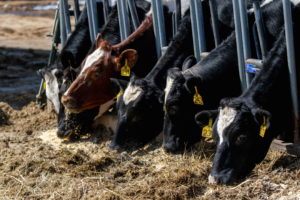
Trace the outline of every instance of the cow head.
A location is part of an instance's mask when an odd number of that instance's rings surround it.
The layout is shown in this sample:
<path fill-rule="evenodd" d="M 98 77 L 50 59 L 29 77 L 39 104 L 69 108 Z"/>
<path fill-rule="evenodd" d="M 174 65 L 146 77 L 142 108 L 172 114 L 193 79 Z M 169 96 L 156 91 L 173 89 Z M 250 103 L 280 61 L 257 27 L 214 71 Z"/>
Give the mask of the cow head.
<path fill-rule="evenodd" d="M 125 148 L 129 146 L 140 146 L 145 144 L 155 137 L 161 132 L 162 128 L 163 115 L 162 106 L 158 100 L 162 92 L 150 81 L 143 79 L 138 79 L 133 76 L 130 81 L 126 89 L 125 87 L 121 88 L 124 92 L 117 100 L 118 120 L 116 131 L 113 140 L 111 144 L 111 148 Z"/>
<path fill-rule="evenodd" d="M 113 91 L 111 83 L 110 78 L 118 77 L 122 68 L 127 62 L 127 66 L 131 68 L 134 66 L 137 60 L 137 53 L 134 49 L 129 49 L 125 50 L 120 53 L 114 49 L 112 47 L 107 41 L 102 40 L 101 35 L 98 35 L 96 42 L 96 50 L 92 53 L 84 60 L 82 64 L 80 73 L 76 79 L 65 93 L 62 98 L 62 102 L 67 110 L 73 113 L 78 113 L 85 110 L 90 109 L 103 104 L 114 98 L 115 94 Z"/>
<path fill-rule="evenodd" d="M 258 163 L 265 157 L 272 139 L 269 129 L 271 116 L 269 112 L 258 107 L 250 101 L 239 98 L 233 99 L 223 99 L 220 104 L 217 118 L 213 126 L 213 134 L 214 138 L 217 142 L 217 150 L 214 158 L 213 165 L 209 178 L 209 182 L 212 184 L 216 183 L 229 184 L 233 183 L 246 176 L 255 166 Z M 200 124 L 206 124 L 210 111 L 203 111 L 196 115 L 196 121 Z M 263 129 L 266 129 L 265 134 Z"/>
<path fill-rule="evenodd" d="M 49 99 L 52 104 L 54 105 L 54 109 L 56 113 L 60 113 L 59 112 L 61 106 L 60 101 L 60 95 L 59 90 L 60 92 L 60 87 L 63 81 L 63 71 L 62 67 L 58 66 L 60 62 L 59 61 L 57 62 L 49 68 L 43 68 L 38 70 L 38 74 L 44 79 L 46 88 L 45 87 L 47 99 Z"/>
<path fill-rule="evenodd" d="M 200 140 L 201 136 L 200 130 L 194 121 L 194 116 L 198 106 L 193 103 L 193 91 L 189 91 L 186 86 L 186 83 L 189 78 L 183 74 L 187 69 L 196 63 L 195 59 L 190 57 L 185 60 L 183 67 L 183 71 L 181 71 L 177 68 L 173 68 L 168 71 L 167 82 L 165 90 L 164 103 L 164 110 L 165 114 L 164 118 L 163 139 L 163 145 L 164 149 L 168 152 L 175 153 L 181 151 L 190 146 L 194 143 Z"/>

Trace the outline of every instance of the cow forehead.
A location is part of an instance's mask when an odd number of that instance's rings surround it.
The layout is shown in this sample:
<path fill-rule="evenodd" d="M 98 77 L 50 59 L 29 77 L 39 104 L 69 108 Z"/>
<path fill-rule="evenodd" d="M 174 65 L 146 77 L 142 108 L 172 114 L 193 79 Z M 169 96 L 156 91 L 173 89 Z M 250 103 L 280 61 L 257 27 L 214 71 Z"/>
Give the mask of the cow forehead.
<path fill-rule="evenodd" d="M 138 86 L 133 86 L 130 82 L 129 84 L 125 91 L 124 90 L 123 98 L 124 104 L 127 105 L 131 102 L 136 100 L 141 94 L 143 90 L 142 88 Z"/>
<path fill-rule="evenodd" d="M 167 81 L 165 91 L 165 98 L 164 101 L 166 105 L 167 98 L 169 94 L 171 89 L 174 82 L 174 79 L 168 76 L 167 79 Z"/>
<path fill-rule="evenodd" d="M 104 57 L 105 52 L 102 49 L 98 48 L 99 49 L 96 49 L 93 53 L 88 56 L 82 69 L 80 74 L 82 74 L 87 69 L 92 66 L 92 64 L 96 62 L 98 60 Z"/>
<path fill-rule="evenodd" d="M 234 108 L 229 107 L 225 107 L 219 110 L 219 116 L 217 124 L 217 131 L 220 139 L 219 144 L 222 144 L 224 140 L 224 130 L 231 125 L 231 124 L 234 120 L 236 116 L 237 112 Z"/>

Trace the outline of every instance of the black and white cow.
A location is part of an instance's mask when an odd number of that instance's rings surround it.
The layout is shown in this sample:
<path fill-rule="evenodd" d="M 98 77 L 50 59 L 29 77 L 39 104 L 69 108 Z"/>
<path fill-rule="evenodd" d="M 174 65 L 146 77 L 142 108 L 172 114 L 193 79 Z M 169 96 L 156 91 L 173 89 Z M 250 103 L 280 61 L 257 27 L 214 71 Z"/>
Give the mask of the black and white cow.
<path fill-rule="evenodd" d="M 196 113 L 209 107 L 216 109 L 221 98 L 235 96 L 239 95 L 240 87 L 237 72 L 238 68 L 237 63 L 236 53 L 235 36 L 230 36 L 228 40 L 218 47 L 209 55 L 191 69 L 181 73 L 174 73 L 170 72 L 170 76 L 167 85 L 166 99 L 165 103 L 166 107 L 164 127 L 164 141 L 163 145 L 166 151 L 171 152 L 175 152 L 180 151 L 198 141 L 201 139 L 201 128 L 197 126 L 194 120 L 194 116 Z M 266 32 L 268 40 L 267 42 L 270 47 L 275 40 L 283 22 L 282 13 L 282 6 L 280 0 L 274 0 L 271 4 L 264 3 L 262 8 L 264 21 L 266 22 Z M 193 96 L 195 93 L 196 87 L 202 97 L 205 105 L 195 105 L 193 102 Z M 254 19 L 253 12 L 249 11 L 249 23 L 253 24 Z"/>
<path fill-rule="evenodd" d="M 127 146 L 133 143 L 139 146 L 145 144 L 155 137 L 162 131 L 163 125 L 163 101 L 164 89 L 166 82 L 167 70 L 172 67 L 176 67 L 181 68 L 184 59 L 193 52 L 191 26 L 189 12 L 187 12 L 180 25 L 178 32 L 169 46 L 166 52 L 159 60 L 151 72 L 143 79 L 132 78 L 123 95 L 119 98 L 117 103 L 119 119 L 115 135 L 110 147 L 116 148 L 123 146 Z M 226 38 L 233 29 L 233 18 L 228 10 L 231 5 L 231 1 L 221 1 L 217 0 L 214 2 L 217 6 L 218 20 L 222 39 Z M 213 38 L 211 32 L 210 19 L 210 15 L 207 1 L 202 1 L 205 20 L 205 27 L 207 31 L 207 45 L 208 50 L 213 49 Z M 188 8 L 188 6 L 183 7 Z"/>
<path fill-rule="evenodd" d="M 196 116 L 196 120 L 202 124 L 207 115 L 213 115 L 217 114 L 217 118 L 213 126 L 213 135 L 217 142 L 217 151 L 213 162 L 213 166 L 209 178 L 210 183 L 214 183 L 231 184 L 247 176 L 255 166 L 263 160 L 267 153 L 273 139 L 280 134 L 290 135 L 292 139 L 293 125 L 292 106 L 288 74 L 287 57 L 287 52 L 285 40 L 285 33 L 282 25 L 282 30 L 279 35 L 277 34 L 278 39 L 264 61 L 264 66 L 260 73 L 256 76 L 248 89 L 240 96 L 236 98 L 222 100 L 218 111 L 204 111 Z M 300 13 L 299 4 L 294 11 L 295 27 L 295 35 L 299 34 Z M 295 36 L 295 42 L 296 52 L 299 52 L 299 39 Z M 298 67 L 300 63 L 299 57 L 296 57 L 296 63 Z M 299 76 L 299 70 L 297 75 Z"/>

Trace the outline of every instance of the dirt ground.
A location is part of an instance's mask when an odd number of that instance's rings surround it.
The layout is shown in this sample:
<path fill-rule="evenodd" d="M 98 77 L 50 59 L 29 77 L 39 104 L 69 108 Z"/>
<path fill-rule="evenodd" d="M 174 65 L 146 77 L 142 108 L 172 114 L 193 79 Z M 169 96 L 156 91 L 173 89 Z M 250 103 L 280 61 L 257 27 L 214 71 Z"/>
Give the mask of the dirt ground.
<path fill-rule="evenodd" d="M 112 152 L 107 148 L 112 135 L 105 136 L 98 142 L 84 138 L 77 142 L 64 142 L 57 138 L 55 134 L 56 117 L 50 106 L 42 111 L 34 101 L 40 79 L 34 71 L 46 65 L 51 39 L 44 36 L 51 31 L 53 21 L 51 12 L 41 16 L 27 15 L 17 12 L 25 5 L 30 5 L 27 12 L 35 12 L 30 10 L 34 4 L 52 3 L 54 1 L 0 1 L 0 163 L 0 199 L 88 199 L 111 200 L 126 200 L 134 199 L 138 200 L 153 199 L 173 200 L 196 199 L 266 199 L 295 200 L 300 199 L 300 159 L 292 156 L 275 151 L 270 151 L 264 161 L 254 169 L 253 173 L 241 183 L 231 186 L 218 186 L 208 185 L 207 179 L 212 162 L 214 151 L 213 141 L 204 141 L 197 145 L 193 150 L 182 155 L 173 155 L 167 154 L 162 150 L 160 137 L 145 147 L 132 152 Z M 2 10 L 6 4 L 6 11 Z"/>

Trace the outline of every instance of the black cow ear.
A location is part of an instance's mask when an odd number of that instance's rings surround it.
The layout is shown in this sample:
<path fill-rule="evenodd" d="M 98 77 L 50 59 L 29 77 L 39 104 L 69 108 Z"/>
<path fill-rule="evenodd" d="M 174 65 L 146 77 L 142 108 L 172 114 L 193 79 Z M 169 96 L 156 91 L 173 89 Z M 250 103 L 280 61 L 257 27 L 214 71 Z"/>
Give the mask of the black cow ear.
<path fill-rule="evenodd" d="M 259 108 L 255 108 L 251 110 L 252 113 L 256 122 L 260 125 L 264 124 L 265 122 L 266 127 L 269 128 L 270 124 L 271 113 L 269 111 Z"/>
<path fill-rule="evenodd" d="M 162 93 L 159 97 L 158 101 L 159 99 L 159 103 L 163 104 L 164 102 L 165 93 Z"/>
<path fill-rule="evenodd" d="M 114 78 L 110 78 L 110 80 L 112 84 L 113 91 L 116 95 L 120 90 L 123 90 L 123 92 L 126 88 L 129 82 L 129 81 L 118 79 Z"/>
<path fill-rule="evenodd" d="M 183 71 L 190 68 L 190 67 L 194 66 L 197 62 L 196 58 L 192 55 L 188 57 L 184 60 L 182 67 L 182 71 Z"/>
<path fill-rule="evenodd" d="M 207 111 L 202 111 L 196 114 L 195 116 L 195 120 L 198 125 L 202 127 L 206 126 L 207 124 L 208 126 L 209 120 L 209 119 L 213 119 L 214 122 L 215 120 L 216 119 L 218 114 L 218 110 L 205 110 Z"/>
<path fill-rule="evenodd" d="M 186 81 L 184 85 L 186 89 L 189 93 L 194 93 L 195 91 L 195 86 L 199 87 L 200 86 L 201 88 L 201 84 L 202 82 L 200 77 L 196 77 L 193 76 L 189 78 L 188 76 L 186 79 Z"/>

